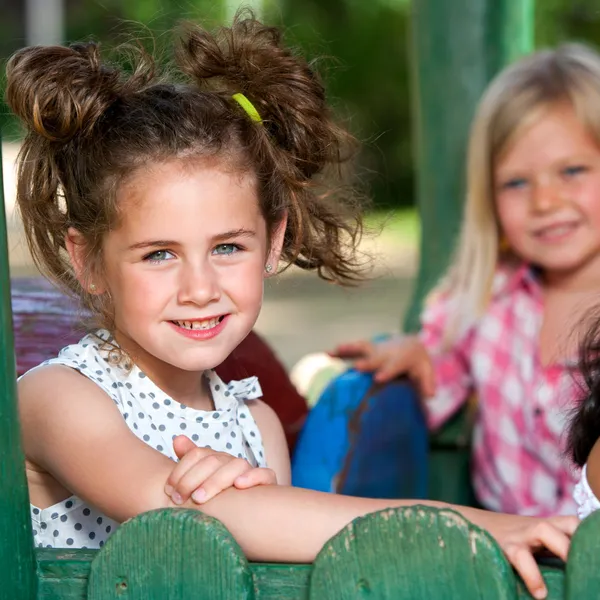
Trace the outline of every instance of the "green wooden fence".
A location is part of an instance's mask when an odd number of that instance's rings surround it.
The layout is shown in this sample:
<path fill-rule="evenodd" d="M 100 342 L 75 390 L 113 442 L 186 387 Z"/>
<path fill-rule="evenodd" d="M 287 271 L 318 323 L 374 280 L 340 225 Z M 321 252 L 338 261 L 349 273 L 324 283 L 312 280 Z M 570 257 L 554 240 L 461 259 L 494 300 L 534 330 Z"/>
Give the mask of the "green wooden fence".
<path fill-rule="evenodd" d="M 328 542 L 312 565 L 249 564 L 238 545 L 221 523 L 196 511 L 175 509 L 149 512 L 124 523 L 99 551 L 34 549 L 17 415 L 6 227 L 3 200 L 0 196 L 0 600 L 166 600 L 170 599 L 339 600 L 366 598 L 373 600 L 468 599 L 507 600 L 529 597 L 492 538 L 453 511 L 416 506 L 379 512 L 356 520 Z M 424 103 L 428 94 L 448 94 L 454 84 L 450 72 L 434 86 L 435 67 L 443 62 L 444 44 L 449 43 L 457 73 L 472 77 L 473 71 L 461 71 L 461 60 L 480 66 L 464 105 L 459 93 L 438 124 L 443 130 L 458 115 L 439 152 L 458 152 L 474 98 L 491 73 L 514 49 L 513 39 L 527 46 L 526 28 L 532 0 L 414 0 L 414 33 L 420 101 L 425 105 L 419 117 L 421 205 L 428 245 L 423 245 L 422 281 L 427 282 L 427 273 L 438 271 L 453 237 L 449 222 L 457 223 L 459 204 L 450 161 L 442 166 L 434 160 L 436 149 L 422 140 L 435 141 L 442 133 L 436 128 L 434 103 Z M 600 511 L 585 521 L 575 535 L 567 566 L 558 563 L 542 566 L 551 599 L 579 599 L 600 597 L 600 571 L 597 567 L 600 533 Z M 469 30 L 465 47 L 461 47 L 462 32 Z M 488 52 L 492 46 L 503 56 L 502 60 Z M 448 189 L 430 187 L 439 175 L 437 186 L 448 184 Z"/>
<path fill-rule="evenodd" d="M 37 568 L 34 572 L 37 585 L 37 598 L 47 600 L 170 600 L 201 599 L 222 600 L 351 600 L 365 598 L 372 600 L 476 600 L 513 600 L 530 597 L 512 571 L 500 549 L 487 533 L 471 524 L 454 511 L 433 509 L 417 505 L 409 508 L 385 510 L 356 520 L 328 542 L 312 565 L 259 564 L 247 562 L 240 548 L 221 523 L 194 510 L 173 509 L 145 513 L 123 524 L 100 551 L 36 550 Z M 567 565 L 560 564 L 541 566 L 549 591 L 548 600 L 576 600 L 597 598 L 600 593 L 600 571 L 597 567 L 598 537 L 600 530 L 600 513 L 595 513 L 580 526 L 575 536 Z M 6 581 L 13 573 L 2 570 L 0 598 L 27 598 L 24 594 L 4 595 Z"/>

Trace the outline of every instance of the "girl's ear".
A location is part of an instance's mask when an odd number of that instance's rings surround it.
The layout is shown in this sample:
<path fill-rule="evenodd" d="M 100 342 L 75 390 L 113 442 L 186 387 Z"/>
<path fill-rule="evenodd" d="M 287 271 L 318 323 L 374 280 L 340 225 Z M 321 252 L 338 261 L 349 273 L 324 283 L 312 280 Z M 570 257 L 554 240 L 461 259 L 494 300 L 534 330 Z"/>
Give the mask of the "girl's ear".
<path fill-rule="evenodd" d="M 104 293 L 104 289 L 100 281 L 95 281 L 91 273 L 84 266 L 88 260 L 85 241 L 82 235 L 73 227 L 69 228 L 65 237 L 65 245 L 70 258 L 76 277 L 84 291 L 90 294 L 97 295 Z"/>
<path fill-rule="evenodd" d="M 267 258 L 267 262 L 265 268 L 266 275 L 267 277 L 276 273 L 282 250 L 287 224 L 287 212 L 286 212 L 280 222 L 276 226 L 271 236 L 271 240 L 270 249 Z"/>

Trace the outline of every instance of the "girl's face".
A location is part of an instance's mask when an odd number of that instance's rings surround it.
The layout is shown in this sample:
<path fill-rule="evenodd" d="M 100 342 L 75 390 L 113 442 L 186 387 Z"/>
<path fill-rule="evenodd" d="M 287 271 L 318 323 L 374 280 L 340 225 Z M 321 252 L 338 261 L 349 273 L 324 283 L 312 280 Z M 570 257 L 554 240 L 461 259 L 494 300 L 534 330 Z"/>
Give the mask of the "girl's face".
<path fill-rule="evenodd" d="M 572 107 L 567 103 L 553 106 L 520 135 L 516 141 L 495 165 L 494 179 L 496 206 L 502 232 L 511 248 L 523 260 L 540 267 L 548 274 L 572 274 L 577 270 L 592 268 L 595 273 L 600 273 L 600 150 L 596 142 L 577 117 Z"/>
<path fill-rule="evenodd" d="M 116 339 L 131 355 L 140 368 L 160 381 L 166 377 L 181 375 L 180 371 L 202 371 L 218 366 L 247 335 L 254 325 L 261 309 L 265 263 L 270 262 L 276 266 L 284 231 L 274 234 L 270 261 L 266 225 L 259 209 L 255 182 L 252 176 L 231 172 L 216 165 L 173 162 L 155 165 L 136 174 L 117 194 L 122 220 L 118 227 L 107 235 L 103 251 L 106 292 L 110 294 L 115 313 Z"/>

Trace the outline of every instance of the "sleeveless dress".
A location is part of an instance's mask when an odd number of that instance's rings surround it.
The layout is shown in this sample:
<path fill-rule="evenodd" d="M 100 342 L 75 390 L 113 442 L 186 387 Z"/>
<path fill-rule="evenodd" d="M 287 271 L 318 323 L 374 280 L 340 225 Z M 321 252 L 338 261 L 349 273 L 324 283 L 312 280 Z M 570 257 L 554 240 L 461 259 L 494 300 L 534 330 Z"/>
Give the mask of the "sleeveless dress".
<path fill-rule="evenodd" d="M 263 395 L 256 376 L 226 384 L 212 371 L 206 372 L 215 405 L 215 411 L 197 410 L 178 403 L 164 393 L 136 366 L 129 370 L 109 363 L 108 358 L 109 353 L 102 341 L 116 344 L 107 331 L 101 330 L 83 338 L 79 343 L 65 347 L 57 356 L 39 365 L 61 364 L 74 369 L 94 382 L 112 399 L 132 432 L 140 439 L 174 461 L 178 461 L 171 442 L 176 435 L 184 434 L 201 446 L 224 452 L 245 459 L 254 466 L 262 467 L 266 465 L 261 435 L 246 403 Z M 38 547 L 53 548 L 100 548 L 119 524 L 74 495 L 44 510 L 31 505 L 31 513 L 34 541 Z"/>

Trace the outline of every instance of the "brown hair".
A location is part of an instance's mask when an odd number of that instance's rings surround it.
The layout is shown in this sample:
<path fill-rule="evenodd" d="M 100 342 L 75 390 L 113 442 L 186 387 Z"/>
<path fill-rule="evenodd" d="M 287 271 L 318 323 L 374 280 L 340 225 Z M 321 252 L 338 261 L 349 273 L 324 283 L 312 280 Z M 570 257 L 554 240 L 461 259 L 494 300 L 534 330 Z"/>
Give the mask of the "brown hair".
<path fill-rule="evenodd" d="M 356 251 L 361 231 L 360 219 L 353 209 L 356 192 L 341 183 L 341 167 L 355 140 L 332 121 L 321 82 L 306 61 L 283 46 L 280 32 L 255 20 L 251 12 L 238 13 L 231 28 L 220 28 L 214 35 L 192 24 L 184 27 L 175 49 L 176 66 L 169 74 L 161 73 L 152 57 L 140 48 L 127 52 L 132 66 L 127 70 L 101 60 L 97 43 L 74 44 L 68 47 L 31 47 L 20 50 L 10 59 L 7 69 L 7 100 L 11 109 L 24 121 L 28 131 L 21 151 L 18 168 L 17 199 L 33 259 L 45 274 L 74 293 L 110 327 L 112 323 L 111 310 L 78 283 L 65 251 L 65 236 L 69 226 L 78 230 L 85 240 L 90 274 L 101 268 L 102 243 L 105 233 L 119 224 L 115 200 L 117 187 L 137 169 L 148 163 L 188 157 L 216 157 L 257 175 L 261 211 L 271 232 L 287 210 L 288 218 L 282 257 L 289 264 L 318 271 L 321 278 L 348 285 L 361 277 Z M 230 95 L 241 91 L 254 103 L 264 122 L 255 124 Z"/>

